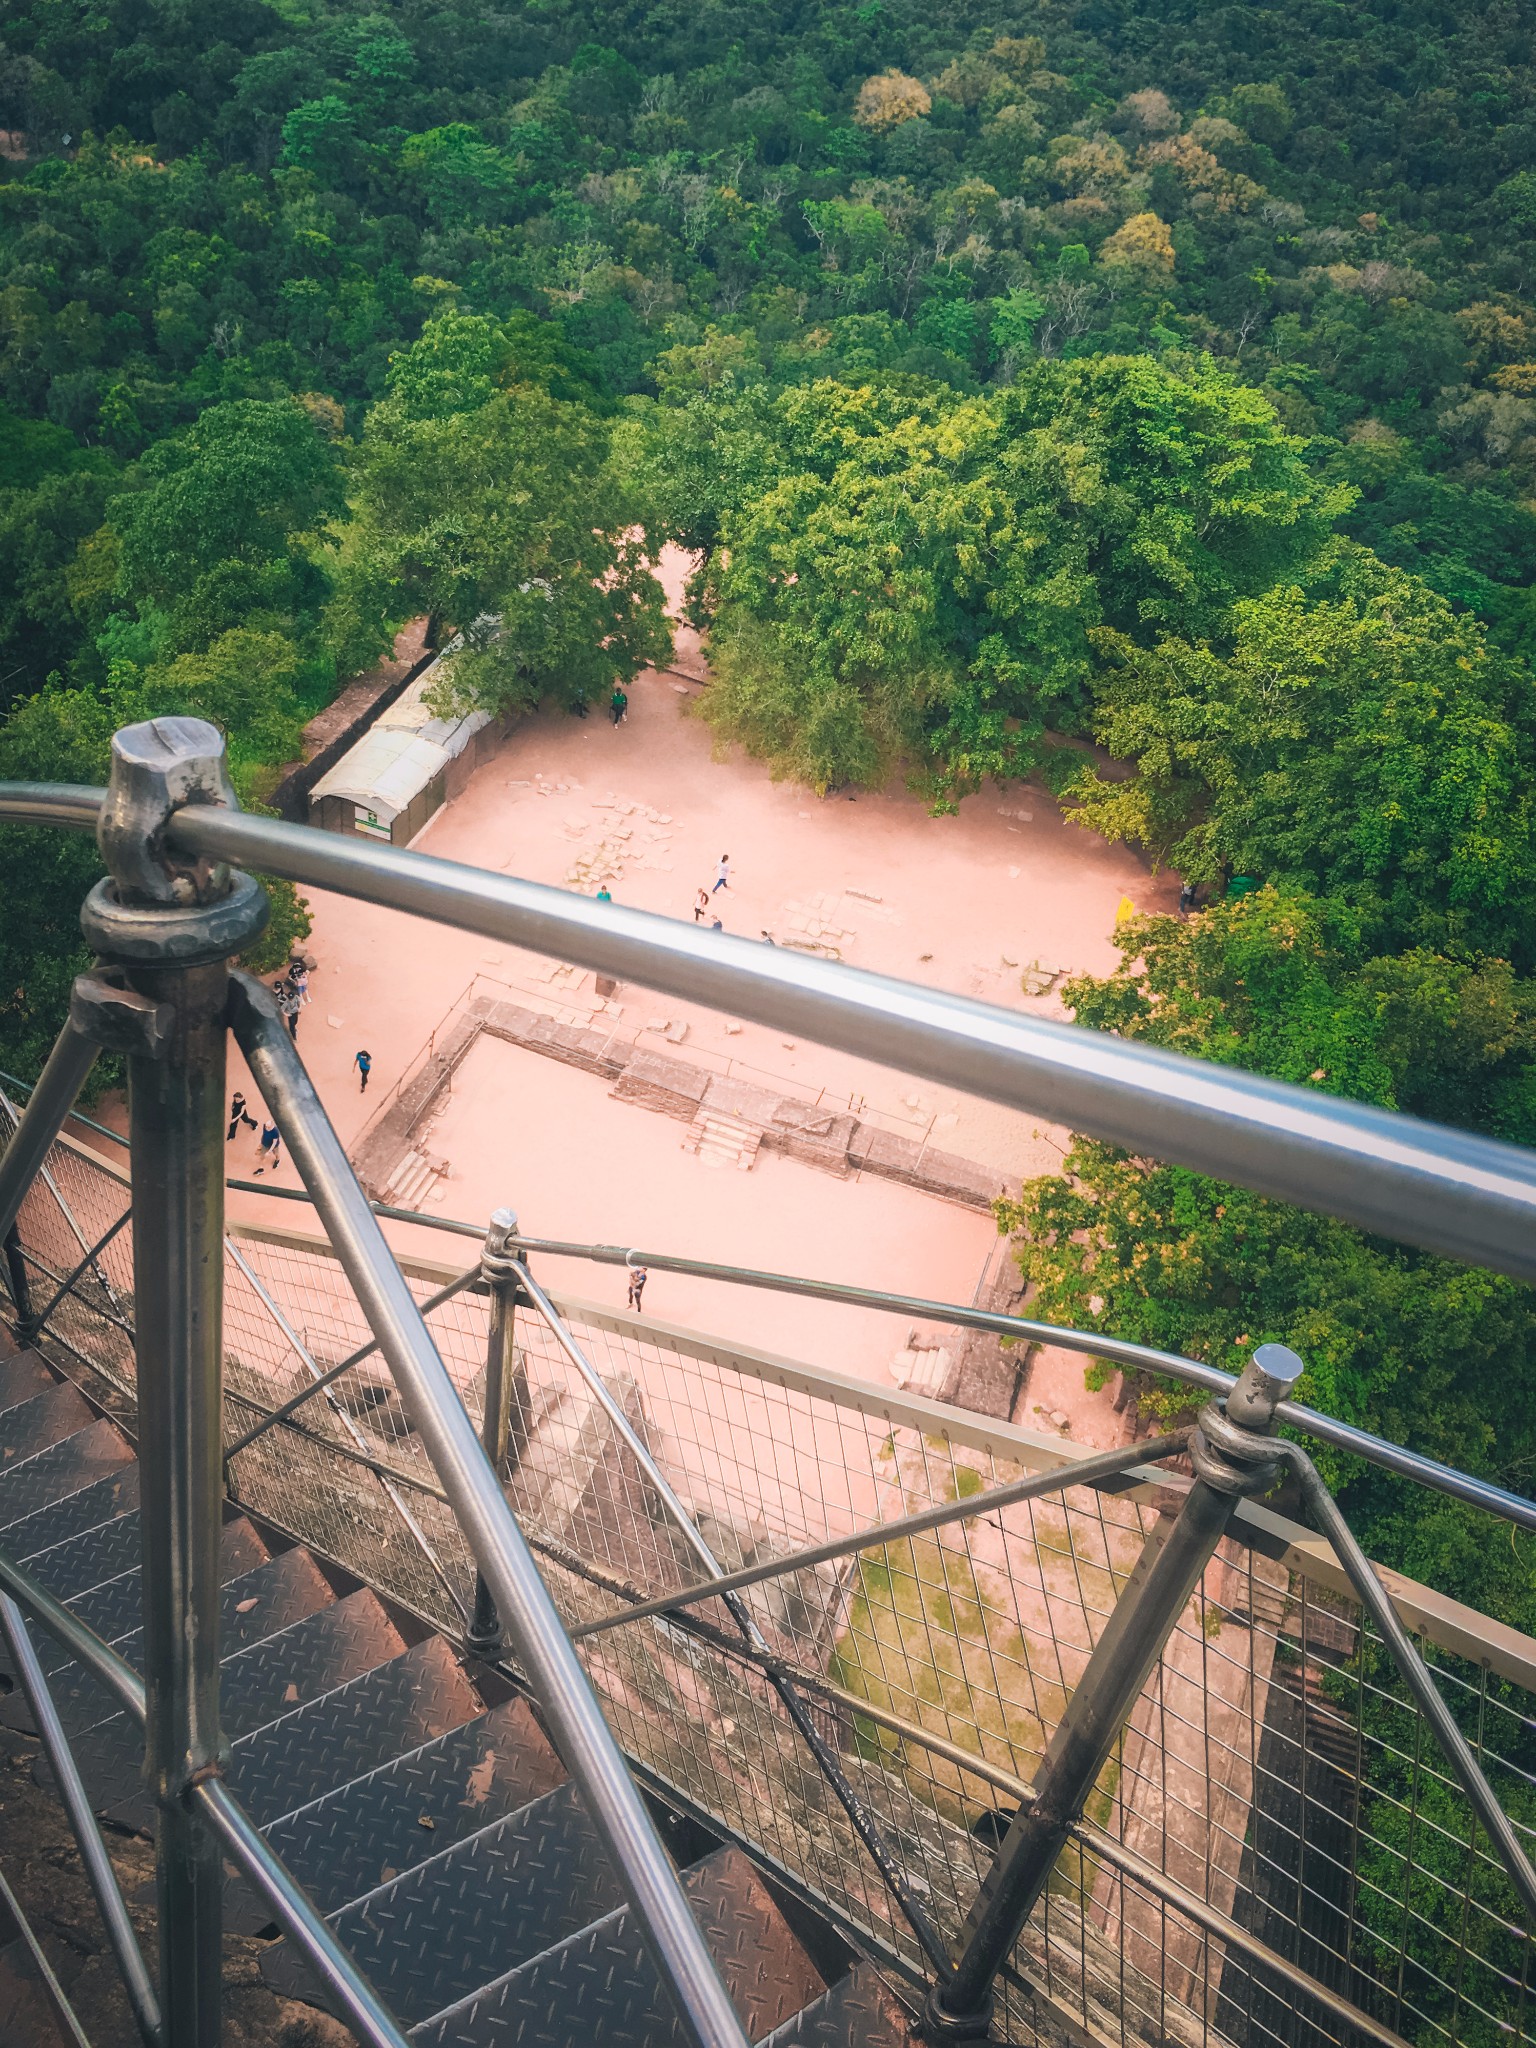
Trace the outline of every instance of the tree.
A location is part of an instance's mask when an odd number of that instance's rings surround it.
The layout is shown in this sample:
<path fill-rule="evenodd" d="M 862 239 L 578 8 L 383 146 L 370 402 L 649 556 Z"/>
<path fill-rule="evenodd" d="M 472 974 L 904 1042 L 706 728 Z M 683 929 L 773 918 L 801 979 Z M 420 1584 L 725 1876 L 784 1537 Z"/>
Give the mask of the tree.
<path fill-rule="evenodd" d="M 1079 1136 L 1057 1173 L 1026 1182 L 1018 1201 L 999 1204 L 1000 1226 L 1020 1235 L 1019 1265 L 1032 1286 L 1031 1313 L 1045 1320 L 1111 1333 L 1236 1371 L 1258 1343 L 1283 1340 L 1307 1361 L 1299 1398 L 1330 1414 L 1523 1491 L 1536 1449 L 1536 1395 L 1522 1373 L 1536 1361 L 1536 1293 L 1509 1280 L 1375 1239 L 1346 1225 Z M 1358 919 L 1338 906 L 1265 890 L 1190 918 L 1136 918 L 1116 928 L 1122 963 L 1112 977 L 1075 977 L 1064 994 L 1080 1024 L 1335 1092 L 1494 1124 L 1511 1096 L 1527 1095 L 1536 1056 L 1536 988 L 1513 978 L 1506 963 L 1369 955 Z M 1311 1445 L 1373 1555 L 1524 1628 L 1536 1620 L 1536 1572 L 1504 1548 L 1477 1540 L 1480 1517 L 1449 1502 L 1411 1513 L 1400 1482 Z M 1193 1396 L 1178 1382 L 1138 1380 L 1138 1400 L 1167 1416 L 1187 1411 Z M 1093 1365 L 1089 1383 L 1102 1385 L 1115 1368 Z"/>
<path fill-rule="evenodd" d="M 109 514 L 120 543 L 118 591 L 131 604 L 147 601 L 163 606 L 183 622 L 183 644 L 209 639 L 249 611 L 284 611 L 316 605 L 322 594 L 305 543 L 324 536 L 331 521 L 344 510 L 342 471 L 336 451 L 296 401 L 235 400 L 210 407 L 185 433 L 157 444 L 140 467 L 141 488 L 116 497 Z"/>
<path fill-rule="evenodd" d="M 865 80 L 858 93 L 853 112 L 855 123 L 883 134 L 907 121 L 925 116 L 930 112 L 932 103 L 928 90 L 919 80 L 895 69 Z"/>
<path fill-rule="evenodd" d="M 1534 740 L 1528 675 L 1490 647 L 1477 621 L 1458 615 L 1417 579 L 1340 542 L 1313 596 L 1289 584 L 1234 607 L 1232 652 L 1172 637 L 1147 650 L 1122 633 L 1099 636 L 1113 667 L 1100 685 L 1096 732 L 1113 753 L 1138 764 L 1134 781 L 1113 783 L 1088 770 L 1067 791 L 1079 820 L 1108 836 L 1132 839 L 1194 881 L 1218 885 L 1237 872 L 1346 897 L 1381 942 L 1469 947 L 1532 962 L 1529 902 L 1536 871 L 1536 820 L 1530 788 Z"/>
<path fill-rule="evenodd" d="M 357 510 L 354 571 L 389 589 L 389 608 L 402 615 L 420 608 L 464 636 L 466 647 L 453 666 L 453 700 L 504 709 L 550 694 L 569 705 L 590 700 L 668 648 L 660 587 L 647 568 L 625 498 L 608 466 L 609 429 L 585 406 L 560 400 L 532 383 L 493 388 L 503 360 L 499 341 L 485 326 L 450 318 L 433 322 L 394 373 L 392 393 L 369 414 L 356 470 Z"/>
<path fill-rule="evenodd" d="M 1140 358 L 1101 358 L 1088 363 L 1026 362 L 1009 389 L 971 400 L 916 382 L 854 390 L 827 380 L 782 394 L 760 417 L 769 440 L 752 494 L 717 512 L 718 551 L 708 573 L 719 680 L 703 709 L 719 731 L 816 786 L 883 779 L 901 759 L 933 800 L 948 804 L 986 778 L 1027 773 L 1045 723 L 1080 721 L 1096 664 L 1088 629 L 1107 620 L 1129 635 L 1165 619 L 1214 630 L 1236 597 L 1317 550 L 1344 491 L 1315 482 L 1266 400 L 1207 365 L 1180 371 Z"/>

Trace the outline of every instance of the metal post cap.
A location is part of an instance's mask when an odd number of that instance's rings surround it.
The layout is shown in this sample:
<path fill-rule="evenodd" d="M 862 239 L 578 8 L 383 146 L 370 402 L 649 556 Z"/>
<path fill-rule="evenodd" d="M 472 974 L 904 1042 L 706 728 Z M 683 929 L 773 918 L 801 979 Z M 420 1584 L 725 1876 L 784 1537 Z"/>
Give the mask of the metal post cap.
<path fill-rule="evenodd" d="M 518 1217 L 510 1208 L 502 1207 L 492 1211 L 482 1249 L 481 1274 L 488 1281 L 511 1281 L 511 1265 L 518 1255 L 512 1241 L 518 1232 Z"/>
<path fill-rule="evenodd" d="M 1276 1404 L 1287 1397 L 1305 1369 L 1304 1361 L 1290 1347 L 1277 1343 L 1266 1343 L 1255 1350 L 1227 1399 L 1226 1410 L 1228 1419 L 1244 1427 L 1267 1429 L 1271 1424 Z"/>
<path fill-rule="evenodd" d="M 170 853 L 164 844 L 164 828 L 176 809 L 196 803 L 239 809 L 228 773 L 225 742 L 216 727 L 202 719 L 172 715 L 124 727 L 112 737 L 109 782 L 96 834 L 100 851 L 114 883 L 117 899 L 125 905 L 191 905 L 211 902 L 227 892 L 230 871 L 225 863 Z"/>

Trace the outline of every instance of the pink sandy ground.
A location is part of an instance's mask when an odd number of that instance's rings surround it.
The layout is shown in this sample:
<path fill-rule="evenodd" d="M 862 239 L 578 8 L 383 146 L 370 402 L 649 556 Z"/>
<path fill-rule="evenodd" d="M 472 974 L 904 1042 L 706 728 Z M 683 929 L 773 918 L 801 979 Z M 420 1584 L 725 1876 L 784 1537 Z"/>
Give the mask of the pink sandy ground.
<path fill-rule="evenodd" d="M 1170 908 L 1176 890 L 1127 851 L 1068 824 L 1040 790 L 986 790 L 936 820 L 905 790 L 819 800 L 738 753 L 717 758 L 707 726 L 685 712 L 696 691 L 673 676 L 646 671 L 631 687 L 627 722 L 543 714 L 526 721 L 416 840 L 421 851 L 561 885 L 581 844 L 570 835 L 588 822 L 587 844 L 607 829 L 590 804 L 608 793 L 669 815 L 671 838 L 652 847 L 673 865 L 626 871 L 615 900 L 686 919 L 722 852 L 731 854 L 731 886 L 712 898 L 731 933 L 785 930 L 796 903 L 849 888 L 878 894 L 877 907 L 848 898 L 840 917 L 856 927 L 843 955 L 857 965 L 1040 1014 L 1061 1015 L 1058 998 L 1022 995 L 1018 962 L 1107 972 L 1118 959 L 1109 938 L 1123 897 L 1143 908 Z M 476 1220 L 508 1202 L 531 1232 L 770 1267 L 968 1302 L 996 1241 L 986 1216 L 877 1179 L 840 1180 L 765 1154 L 751 1172 L 713 1169 L 681 1150 L 681 1124 L 609 1098 L 603 1080 L 483 1040 L 462 1070 L 430 1147 L 452 1161 L 441 1213 Z M 399 914 L 315 892 L 311 999 L 299 1045 L 344 1140 L 350 1143 L 477 974 L 522 994 L 540 965 L 534 957 Z M 1015 1177 L 1055 1166 L 1065 1134 L 1037 1121 L 747 1023 L 731 1034 L 720 1015 L 628 987 L 618 991 L 624 1029 L 663 1016 L 689 1024 L 676 1056 L 776 1077 L 805 1095 L 860 1096 L 874 1118 Z M 907 1333 L 904 1321 L 654 1275 L 645 1308 L 737 1340 L 883 1380 Z M 1115 1419 L 1082 1393 L 1080 1363 L 1044 1358 L 1031 1382 L 1030 1402 L 1063 1407 L 1088 1439 L 1115 1440 Z M 598 1300 L 622 1301 L 624 1277 L 613 1269 L 545 1263 L 551 1281 Z M 233 1216 L 293 1225 L 296 1206 L 233 1194 Z M 400 1247 L 455 1260 L 461 1248 L 441 1234 L 395 1231 Z M 351 1061 L 361 1046 L 375 1056 L 368 1096 L 361 1096 Z M 675 603 L 688 564 L 669 554 L 661 573 Z M 679 628 L 678 663 L 701 667 L 696 635 Z M 230 1170 L 249 1172 L 255 1147 L 236 1143 Z M 567 788 L 541 796 L 536 778 Z M 249 1086 L 235 1057 L 231 1084 Z"/>

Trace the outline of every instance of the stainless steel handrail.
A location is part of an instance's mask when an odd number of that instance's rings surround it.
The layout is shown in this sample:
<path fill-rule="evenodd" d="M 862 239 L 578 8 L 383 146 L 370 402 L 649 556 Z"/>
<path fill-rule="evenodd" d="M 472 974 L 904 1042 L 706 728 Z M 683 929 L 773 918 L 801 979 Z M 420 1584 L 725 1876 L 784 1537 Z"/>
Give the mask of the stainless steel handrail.
<path fill-rule="evenodd" d="M 225 861 L 425 917 L 780 1028 L 1053 1120 L 1103 1139 L 1517 1278 L 1536 1281 L 1536 1157 L 1520 1148 L 1068 1025 L 1042 1020 L 643 912 L 602 904 L 552 887 L 202 802 L 175 811 L 166 828 L 167 843 L 184 854 Z M 94 829 L 105 793 L 73 785 L 0 783 L 0 821 Z"/>
<path fill-rule="evenodd" d="M 231 1026 L 319 1215 L 450 1503 L 547 1722 L 549 1732 L 636 1908 L 637 1922 L 690 2034 L 706 2048 L 746 2048 L 742 2029 L 700 1930 L 492 1466 L 297 1052 L 266 990 L 246 975 L 231 981 Z"/>
<path fill-rule="evenodd" d="M 58 1710 L 18 1603 L 8 1594 L 0 1592 L 0 1630 L 51 1769 L 140 2035 L 150 2048 L 157 2048 L 163 2032 L 158 1998 Z"/>
<path fill-rule="evenodd" d="M 579 1258 L 620 1267 L 638 1264 L 663 1271 L 942 1322 L 1034 1344 L 1052 1345 L 1176 1379 L 1209 1393 L 1226 1394 L 1237 1384 L 1235 1375 L 1188 1357 L 1101 1333 L 936 1300 L 615 1246 L 589 1245 L 517 1234 L 508 1241 L 522 1253 Z M 1297 1402 L 1286 1400 L 1276 1406 L 1277 1421 L 1339 1449 L 1536 1532 L 1536 1502 L 1400 1446 Z M 448 1219 L 393 1211 L 402 1220 L 442 1226 Z"/>
<path fill-rule="evenodd" d="M 643 1264 L 657 1270 L 947 1323 L 1027 1343 L 1048 1344 L 1178 1380 L 1209 1393 L 1226 1394 L 1237 1383 L 1233 1374 L 1189 1357 L 1103 1333 L 942 1301 L 620 1246 L 594 1245 L 516 1233 L 508 1243 L 522 1253 L 576 1258 L 616 1266 Z M 1331 1446 L 1536 1533 L 1536 1501 L 1420 1454 L 1299 1402 L 1281 1401 L 1276 1420 Z M 369 1204 L 376 1217 L 482 1240 L 485 1226 L 373 1201 Z M 283 1200 L 310 1203 L 306 1192 L 232 1179 L 226 1185 Z"/>

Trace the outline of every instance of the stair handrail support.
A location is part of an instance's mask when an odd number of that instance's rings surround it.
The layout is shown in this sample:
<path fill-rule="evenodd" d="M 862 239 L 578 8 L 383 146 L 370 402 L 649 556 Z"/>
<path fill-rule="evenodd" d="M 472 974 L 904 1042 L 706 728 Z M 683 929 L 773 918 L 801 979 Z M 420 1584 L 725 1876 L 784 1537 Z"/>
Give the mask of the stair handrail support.
<path fill-rule="evenodd" d="M 252 943 L 269 920 L 269 902 L 257 882 L 217 861 L 172 857 L 164 830 L 174 811 L 190 803 L 237 808 L 221 737 L 206 721 L 171 717 L 124 728 L 115 735 L 97 840 L 109 874 L 87 896 L 80 924 L 98 964 L 74 981 L 68 1025 L 54 1056 L 63 1065 L 72 1044 L 81 1079 L 98 1047 L 124 1055 L 128 1079 L 146 1697 L 146 1780 L 157 1807 L 156 1884 L 164 2048 L 218 2048 L 222 2033 L 223 1866 L 219 1840 L 196 1799 L 198 1787 L 221 1773 L 226 1755 L 219 1717 L 220 1539 L 222 1519 L 224 1117 L 229 961 Z M 59 1087 L 51 1105 L 60 1123 L 75 1097 Z M 22 1121 L 37 1109 L 41 1083 Z"/>
<path fill-rule="evenodd" d="M 699 2048 L 746 2048 L 745 2036 L 698 1923 L 489 1459 L 338 1137 L 267 990 L 251 976 L 231 976 L 229 1014 L 236 1040 L 344 1271 L 448 1499 L 555 1743 L 636 1911 L 638 1926 L 688 2035 Z"/>

